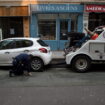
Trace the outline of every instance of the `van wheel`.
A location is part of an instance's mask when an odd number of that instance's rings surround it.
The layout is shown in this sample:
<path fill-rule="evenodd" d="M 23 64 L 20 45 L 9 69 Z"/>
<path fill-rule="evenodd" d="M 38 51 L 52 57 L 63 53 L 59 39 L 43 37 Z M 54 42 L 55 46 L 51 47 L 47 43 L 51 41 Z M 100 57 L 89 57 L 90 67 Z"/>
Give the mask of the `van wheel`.
<path fill-rule="evenodd" d="M 44 64 L 42 60 L 40 58 L 36 57 L 32 59 L 31 62 L 31 67 L 32 71 L 36 72 L 41 71 L 43 71 L 43 68 Z"/>
<path fill-rule="evenodd" d="M 85 72 L 89 70 L 91 65 L 91 61 L 87 56 L 81 55 L 76 57 L 75 57 L 73 61 L 72 62 L 72 69 L 75 71 L 80 72 L 82 72 L 80 73 Z"/>

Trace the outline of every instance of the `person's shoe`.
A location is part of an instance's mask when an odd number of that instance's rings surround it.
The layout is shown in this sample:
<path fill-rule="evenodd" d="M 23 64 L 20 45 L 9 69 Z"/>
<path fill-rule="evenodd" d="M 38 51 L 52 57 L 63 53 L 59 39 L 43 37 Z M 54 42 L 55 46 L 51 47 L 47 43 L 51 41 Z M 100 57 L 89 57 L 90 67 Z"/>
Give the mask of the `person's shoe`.
<path fill-rule="evenodd" d="M 14 77 L 15 76 L 14 73 L 9 72 L 9 77 Z"/>
<path fill-rule="evenodd" d="M 26 71 L 24 71 L 24 75 L 27 76 L 28 74 L 28 72 Z"/>
<path fill-rule="evenodd" d="M 32 73 L 28 73 L 29 76 L 32 76 Z"/>

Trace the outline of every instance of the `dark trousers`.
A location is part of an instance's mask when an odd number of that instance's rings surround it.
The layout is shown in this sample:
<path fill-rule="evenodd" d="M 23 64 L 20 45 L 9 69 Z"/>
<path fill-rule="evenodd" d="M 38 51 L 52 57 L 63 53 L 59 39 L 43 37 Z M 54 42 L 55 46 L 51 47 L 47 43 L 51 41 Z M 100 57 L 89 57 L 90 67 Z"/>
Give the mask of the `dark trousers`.
<path fill-rule="evenodd" d="M 76 43 L 75 47 L 81 47 L 81 45 L 87 40 L 91 38 L 87 35 L 88 36 L 83 37 L 81 40 Z"/>
<path fill-rule="evenodd" d="M 11 69 L 9 72 L 9 76 L 12 77 L 12 75 L 23 75 L 24 71 L 28 72 L 28 74 L 31 70 L 30 69 L 30 64 L 23 64 L 18 62 L 17 64 L 13 65 L 12 71 Z"/>

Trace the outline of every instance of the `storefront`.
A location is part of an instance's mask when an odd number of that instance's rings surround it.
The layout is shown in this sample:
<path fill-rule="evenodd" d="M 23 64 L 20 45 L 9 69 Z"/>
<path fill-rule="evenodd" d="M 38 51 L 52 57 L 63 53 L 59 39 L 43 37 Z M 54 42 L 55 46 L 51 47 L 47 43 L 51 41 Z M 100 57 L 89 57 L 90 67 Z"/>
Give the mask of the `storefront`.
<path fill-rule="evenodd" d="M 64 49 L 65 43 L 66 41 L 67 43 L 67 37 L 65 33 L 73 31 L 78 32 L 82 32 L 83 30 L 83 13 L 84 7 L 83 5 L 71 4 L 38 4 L 40 5 L 35 4 L 37 5 L 32 5 L 30 6 L 31 16 L 30 28 L 31 32 L 31 37 L 40 37 L 42 39 L 51 46 L 52 50 L 60 50 Z"/>
<path fill-rule="evenodd" d="M 88 15 L 88 27 L 92 32 L 96 27 L 100 26 L 105 25 L 105 5 L 89 5 L 89 4 L 85 6 L 85 11 Z"/>
<path fill-rule="evenodd" d="M 13 37 L 21 37 L 26 36 L 24 37 L 29 37 L 29 19 L 28 6 L 1 6 L 0 9 L 0 39 L 3 39 Z"/>

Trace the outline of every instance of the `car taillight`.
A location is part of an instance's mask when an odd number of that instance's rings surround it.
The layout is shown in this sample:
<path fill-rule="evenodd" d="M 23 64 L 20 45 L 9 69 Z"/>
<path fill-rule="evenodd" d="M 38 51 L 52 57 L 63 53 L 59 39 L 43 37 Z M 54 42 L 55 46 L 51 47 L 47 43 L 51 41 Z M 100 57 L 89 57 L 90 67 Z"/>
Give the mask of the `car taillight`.
<path fill-rule="evenodd" d="M 48 52 L 47 49 L 43 48 L 40 48 L 39 51 L 43 53 L 47 53 Z"/>

